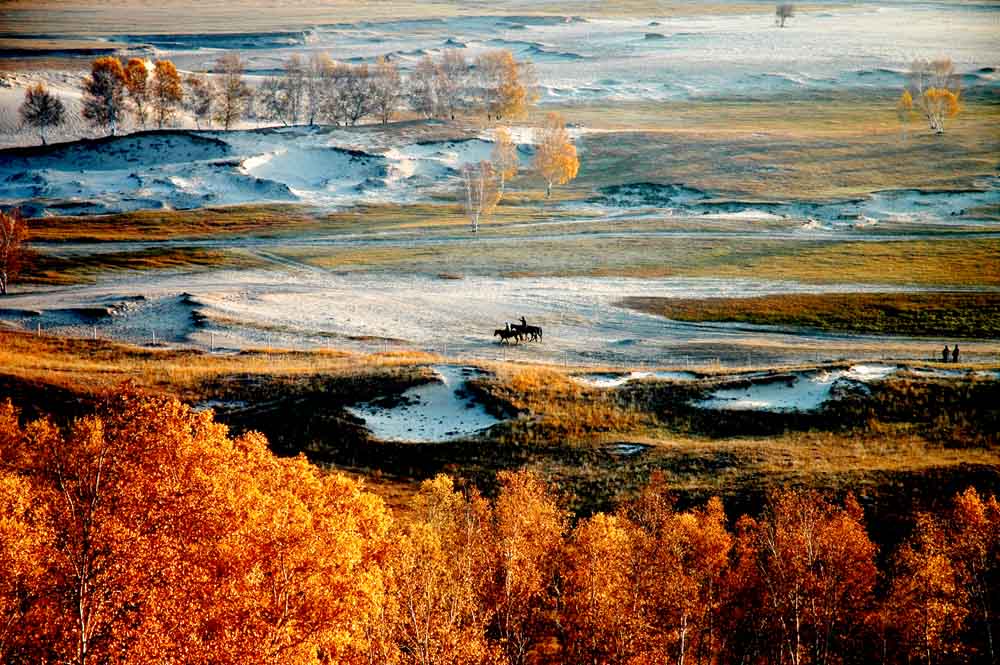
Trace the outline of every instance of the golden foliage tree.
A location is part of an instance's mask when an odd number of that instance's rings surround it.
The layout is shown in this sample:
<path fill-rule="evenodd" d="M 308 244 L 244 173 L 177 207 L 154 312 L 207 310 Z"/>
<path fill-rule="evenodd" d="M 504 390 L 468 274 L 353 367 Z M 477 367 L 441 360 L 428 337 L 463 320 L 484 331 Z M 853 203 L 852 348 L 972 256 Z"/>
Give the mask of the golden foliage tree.
<path fill-rule="evenodd" d="M 537 101 L 537 95 L 532 82 L 533 72 L 527 63 L 518 62 L 509 50 L 496 50 L 483 53 L 477 58 L 475 69 L 483 108 L 489 119 L 517 118 L 523 116 L 529 107 Z"/>
<path fill-rule="evenodd" d="M 736 579 L 750 591 L 748 597 L 753 604 L 747 617 L 759 636 L 764 636 L 763 647 L 769 659 L 794 665 L 838 662 L 858 638 L 864 627 L 864 616 L 872 605 L 875 580 L 875 547 L 868 538 L 863 522 L 863 511 L 851 496 L 843 509 L 833 505 L 814 492 L 783 491 L 771 496 L 767 509 L 760 519 L 742 518 L 738 527 Z"/>
<path fill-rule="evenodd" d="M 7 295 L 9 284 L 18 274 L 23 263 L 25 251 L 24 244 L 28 234 L 27 222 L 21 214 L 19 209 L 14 208 L 8 212 L 0 211 L 0 295 Z"/>
<path fill-rule="evenodd" d="M 50 562 L 16 628 L 44 627 L 45 635 L 36 638 L 33 659 L 80 663 L 120 662 L 309 663 L 340 660 L 360 639 L 360 628 L 381 603 L 381 575 L 389 518 L 380 501 L 340 475 L 324 474 L 303 459 L 281 460 L 271 455 L 259 434 L 231 439 L 209 412 L 197 413 L 173 400 L 144 397 L 128 390 L 108 401 L 99 415 L 78 420 L 66 434 L 44 421 L 33 423 L 19 436 L 0 426 L 0 459 L 11 460 L 30 484 L 34 502 L 45 507 L 52 536 L 44 561 Z"/>
<path fill-rule="evenodd" d="M 488 535 L 489 506 L 478 494 L 464 495 L 455 489 L 450 477 L 440 475 L 424 482 L 414 502 L 414 519 L 404 527 L 394 549 L 388 572 L 390 594 L 384 617 L 372 627 L 387 633 L 375 643 L 390 643 L 376 651 L 387 661 L 430 665 L 436 663 L 497 663 L 498 649 L 487 640 L 486 629 L 491 614 L 482 606 L 489 560 Z"/>
<path fill-rule="evenodd" d="M 565 633 L 565 654 L 568 661 L 615 664 L 631 662 L 644 651 L 648 637 L 643 607 L 647 599 L 639 587 L 645 573 L 656 574 L 639 569 L 636 537 L 639 531 L 624 518 L 599 513 L 577 526 L 570 539 L 561 572 L 564 584 L 562 614 Z"/>
<path fill-rule="evenodd" d="M 494 613 L 492 627 L 509 664 L 521 665 L 527 661 L 528 654 L 551 628 L 551 617 L 555 606 L 554 591 L 564 535 L 568 528 L 568 516 L 540 476 L 529 470 L 499 472 L 500 492 L 494 504 L 491 535 L 492 584 L 487 596 L 487 605 Z"/>
<path fill-rule="evenodd" d="M 546 181 L 546 197 L 550 197 L 552 188 L 556 184 L 562 185 L 575 178 L 579 169 L 579 161 L 576 148 L 568 134 L 563 117 L 557 113 L 552 112 L 547 115 L 543 126 L 535 130 L 536 154 L 534 160 L 535 171 Z"/>
<path fill-rule="evenodd" d="M 134 115 L 140 126 L 144 128 L 149 114 L 150 84 L 149 71 L 145 60 L 138 58 L 130 58 L 124 67 L 125 81 L 125 87 L 132 105 Z"/>
<path fill-rule="evenodd" d="M 491 155 L 491 162 L 499 181 L 497 198 L 499 203 L 504 194 L 506 181 L 517 174 L 519 166 L 519 159 L 516 145 L 513 141 L 509 129 L 505 127 L 496 127 L 494 134 L 494 145 Z"/>
<path fill-rule="evenodd" d="M 931 130 L 936 134 L 944 134 L 944 120 L 956 116 L 960 111 L 960 98 L 961 90 L 959 77 L 955 74 L 954 65 L 950 59 L 944 58 L 932 61 L 918 60 L 913 62 L 909 74 L 909 82 L 907 90 L 910 94 L 913 106 L 927 121 Z"/>
<path fill-rule="evenodd" d="M 83 117 L 96 126 L 106 128 L 111 136 L 116 135 L 119 122 L 124 109 L 126 76 L 120 60 L 111 56 L 96 58 L 92 63 L 90 76 L 84 79 L 82 105 L 81 110 Z"/>
<path fill-rule="evenodd" d="M 151 91 L 152 112 L 157 124 L 158 128 L 162 128 L 173 118 L 177 107 L 183 102 L 183 89 L 180 76 L 174 64 L 168 60 L 158 60 L 155 64 L 152 78 Z"/>
<path fill-rule="evenodd" d="M 478 163 L 465 164 L 461 169 L 463 204 L 466 215 L 470 218 L 472 233 L 478 233 L 480 222 L 494 211 L 500 200 L 498 185 L 498 179 L 493 163 L 484 160 Z"/>

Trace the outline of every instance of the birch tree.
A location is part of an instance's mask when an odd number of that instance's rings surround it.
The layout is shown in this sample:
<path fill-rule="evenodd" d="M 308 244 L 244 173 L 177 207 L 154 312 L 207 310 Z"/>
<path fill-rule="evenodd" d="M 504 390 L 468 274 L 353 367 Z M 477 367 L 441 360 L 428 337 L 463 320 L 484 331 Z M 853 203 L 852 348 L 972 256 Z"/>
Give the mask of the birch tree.
<path fill-rule="evenodd" d="M 110 136 L 116 135 L 125 103 L 125 73 L 120 61 L 116 57 L 100 57 L 93 61 L 90 75 L 83 81 L 82 115 L 94 125 L 106 129 Z"/>
<path fill-rule="evenodd" d="M 579 169 L 579 161 L 576 149 L 565 127 L 565 123 L 561 115 L 553 112 L 548 114 L 542 127 L 535 129 L 536 152 L 534 162 L 535 171 L 546 181 L 546 198 L 550 197 L 553 186 L 567 183 L 576 177 Z"/>
<path fill-rule="evenodd" d="M 239 54 L 235 52 L 225 54 L 216 61 L 215 70 L 219 75 L 218 86 L 218 97 L 214 114 L 215 119 L 227 131 L 242 118 L 246 110 L 248 99 L 252 95 L 252 91 L 244 81 L 244 64 Z"/>
<path fill-rule="evenodd" d="M 517 174 L 519 166 L 519 161 L 516 144 L 512 140 L 509 129 L 505 127 L 497 127 L 494 134 L 494 147 L 491 154 L 491 162 L 499 180 L 497 198 L 499 203 L 504 194 L 506 181 Z"/>
<path fill-rule="evenodd" d="M 7 212 L 0 211 L 0 295 L 6 295 L 8 290 L 9 282 L 16 277 L 22 264 L 24 256 L 24 242 L 27 237 L 27 223 L 17 208 Z"/>
<path fill-rule="evenodd" d="M 464 195 L 464 209 L 470 220 L 473 234 L 478 232 L 480 221 L 494 211 L 499 201 L 496 173 L 493 166 L 488 160 L 477 163 L 471 163 L 463 166 L 461 172 Z"/>
<path fill-rule="evenodd" d="M 183 101 L 183 90 L 180 77 L 174 64 L 168 60 L 159 60 L 154 65 L 150 93 L 153 115 L 158 127 L 163 128 L 174 116 L 177 107 Z"/>
<path fill-rule="evenodd" d="M 125 86 L 134 116 L 140 127 L 144 128 L 149 115 L 149 100 L 150 96 L 149 83 L 150 76 L 146 61 L 139 58 L 131 58 L 127 63 L 124 70 L 125 76 Z"/>
<path fill-rule="evenodd" d="M 951 59 L 943 58 L 934 61 L 916 60 L 911 65 L 907 90 L 911 96 L 913 108 L 923 116 L 928 123 L 930 129 L 936 134 L 943 134 L 945 119 L 956 116 L 960 111 L 960 80 L 955 71 Z"/>

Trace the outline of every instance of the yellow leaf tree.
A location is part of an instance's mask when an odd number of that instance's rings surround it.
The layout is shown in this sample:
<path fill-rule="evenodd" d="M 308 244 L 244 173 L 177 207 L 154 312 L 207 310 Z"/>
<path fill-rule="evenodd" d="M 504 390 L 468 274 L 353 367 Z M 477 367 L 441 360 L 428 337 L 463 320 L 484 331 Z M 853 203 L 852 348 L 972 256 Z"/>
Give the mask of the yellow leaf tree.
<path fill-rule="evenodd" d="M 183 100 L 183 90 L 180 77 L 174 64 L 167 59 L 155 62 L 151 90 L 151 97 L 154 117 L 159 128 L 163 128 L 165 124 L 171 120 L 177 108 Z"/>
<path fill-rule="evenodd" d="M 576 148 L 567 131 L 562 116 L 554 112 L 548 114 L 542 127 L 535 129 L 536 154 L 534 160 L 535 171 L 546 181 L 546 198 L 550 197 L 552 186 L 565 184 L 576 177 L 579 169 L 579 161 Z"/>
<path fill-rule="evenodd" d="M 956 116 L 960 111 L 960 79 L 956 74 L 951 60 L 945 58 L 932 61 L 918 60 L 913 62 L 909 76 L 908 92 L 913 106 L 927 121 L 931 130 L 936 134 L 944 134 L 944 120 Z"/>
<path fill-rule="evenodd" d="M 517 174 L 519 166 L 519 161 L 516 144 L 512 140 L 509 129 L 505 127 L 497 127 L 494 134 L 494 147 L 491 154 L 491 162 L 499 180 L 498 201 L 503 197 L 506 181 Z"/>

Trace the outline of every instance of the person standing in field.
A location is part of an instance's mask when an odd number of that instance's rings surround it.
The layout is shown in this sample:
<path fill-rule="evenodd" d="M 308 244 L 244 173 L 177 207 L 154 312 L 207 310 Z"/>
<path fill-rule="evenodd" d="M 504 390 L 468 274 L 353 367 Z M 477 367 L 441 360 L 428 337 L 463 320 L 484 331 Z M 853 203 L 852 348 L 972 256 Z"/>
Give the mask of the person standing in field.
<path fill-rule="evenodd" d="M 946 345 L 943 349 L 941 353 L 942 353 L 942 362 L 943 362 L 947 363 L 949 359 L 950 351 L 948 346 Z"/>
<path fill-rule="evenodd" d="M 957 363 L 959 359 L 960 351 L 957 343 L 952 350 L 952 362 Z"/>

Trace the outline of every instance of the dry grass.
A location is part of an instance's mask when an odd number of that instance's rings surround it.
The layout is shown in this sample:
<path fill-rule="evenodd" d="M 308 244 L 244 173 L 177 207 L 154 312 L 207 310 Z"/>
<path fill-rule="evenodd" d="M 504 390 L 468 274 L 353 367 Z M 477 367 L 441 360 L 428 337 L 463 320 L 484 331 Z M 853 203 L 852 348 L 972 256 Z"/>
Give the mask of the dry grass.
<path fill-rule="evenodd" d="M 612 392 L 589 389 L 571 380 L 563 373 L 548 368 L 502 365 L 494 365 L 494 376 L 474 381 L 473 390 L 499 415 L 516 415 L 520 417 L 501 426 L 496 438 L 502 444 L 535 446 L 540 445 L 567 445 L 597 433 L 637 431 L 643 421 L 643 416 L 620 405 Z"/>
<path fill-rule="evenodd" d="M 290 378 L 314 375 L 355 376 L 383 368 L 406 367 L 435 361 L 435 356 L 413 352 L 395 352 L 364 354 L 326 350 L 310 352 L 271 350 L 250 351 L 232 355 L 211 354 L 193 350 L 149 349 L 102 340 L 73 339 L 0 330 L 0 365 L 2 374 L 58 387 L 77 393 L 92 395 L 114 388 L 127 380 L 149 390 L 174 394 L 183 399 L 196 401 L 210 397 L 204 390 L 208 383 L 220 377 L 238 374 Z"/>
<path fill-rule="evenodd" d="M 260 265 L 259 261 L 247 254 L 236 251 L 207 250 L 195 247 L 175 247 L 89 254 L 67 253 L 36 253 L 31 258 L 30 263 L 20 278 L 21 282 L 52 285 L 66 285 L 89 281 L 101 274 L 114 271 L 137 270 L 199 270 L 228 267 L 235 268 L 247 268 Z"/>
<path fill-rule="evenodd" d="M 976 338 L 1000 338 L 1000 293 L 940 292 L 936 293 L 834 294 L 795 294 L 740 298 L 706 298 L 698 299 L 634 297 L 625 300 L 622 304 L 631 308 L 677 320 L 699 322 L 710 321 L 743 322 L 756 324 L 804 327 L 827 331 L 843 331 L 859 333 L 942 336 Z"/>
<path fill-rule="evenodd" d="M 565 108 L 567 119 L 585 126 L 614 131 L 587 134 L 580 142 L 582 158 L 580 175 L 571 188 L 582 192 L 604 186 L 634 182 L 681 183 L 728 196 L 776 200 L 850 197 L 881 189 L 968 187 L 974 177 L 993 174 L 1000 143 L 1000 104 L 966 100 L 963 113 L 952 121 L 945 136 L 935 136 L 916 123 L 904 140 L 894 113 L 894 99 L 827 100 L 815 99 L 784 101 L 751 100 L 644 104 Z"/>
<path fill-rule="evenodd" d="M 815 283 L 865 283 L 955 286 L 959 285 L 1000 286 L 1000 240 L 951 239 L 883 242 L 829 242 L 733 238 L 650 237 L 625 233 L 606 237 L 568 233 L 560 237 L 506 237 L 502 229 L 483 228 L 479 239 L 463 243 L 426 241 L 417 246 L 389 244 L 347 247 L 285 248 L 278 253 L 328 270 L 394 270 L 435 275 L 444 272 L 467 275 L 522 277 L 551 276 L 617 276 L 647 278 L 682 276 L 776 279 Z"/>

